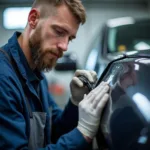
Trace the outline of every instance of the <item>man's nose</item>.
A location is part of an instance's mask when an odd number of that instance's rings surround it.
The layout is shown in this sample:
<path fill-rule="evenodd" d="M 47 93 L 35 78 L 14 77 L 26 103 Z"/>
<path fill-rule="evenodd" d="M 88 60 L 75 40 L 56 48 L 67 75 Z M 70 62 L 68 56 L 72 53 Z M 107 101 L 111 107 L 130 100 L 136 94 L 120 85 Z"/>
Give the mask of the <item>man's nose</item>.
<path fill-rule="evenodd" d="M 59 49 L 61 49 L 63 51 L 67 51 L 68 47 L 68 43 L 69 45 L 68 40 L 62 40 L 64 41 L 60 41 L 58 44 Z"/>

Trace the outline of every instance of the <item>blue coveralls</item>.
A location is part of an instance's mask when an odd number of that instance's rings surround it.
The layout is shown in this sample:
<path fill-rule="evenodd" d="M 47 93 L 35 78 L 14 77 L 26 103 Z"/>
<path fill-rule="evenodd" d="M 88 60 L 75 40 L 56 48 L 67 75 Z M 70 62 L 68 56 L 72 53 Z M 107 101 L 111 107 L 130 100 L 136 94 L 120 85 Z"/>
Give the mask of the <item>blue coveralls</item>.
<path fill-rule="evenodd" d="M 9 40 L 7 44 L 1 48 L 6 51 L 11 59 L 14 63 L 19 74 L 25 84 L 23 87 L 15 71 L 7 57 L 2 53 L 0 53 L 0 150 L 28 150 L 28 145 L 30 130 L 30 120 L 26 102 L 27 97 L 33 111 L 42 111 L 46 112 L 45 141 L 45 146 L 44 150 L 81 150 L 88 149 L 89 145 L 84 138 L 80 132 L 76 129 L 78 118 L 78 107 L 74 106 L 70 101 L 68 103 L 63 111 L 57 106 L 48 92 L 48 86 L 45 78 L 43 73 L 36 71 L 31 70 L 23 53 L 18 43 L 17 38 L 22 33 L 16 32 Z M 25 88 L 27 92 L 25 93 L 23 88 Z M 49 112 L 50 108 L 52 108 L 52 112 Z M 52 121 L 52 124 L 50 124 L 50 117 Z"/>

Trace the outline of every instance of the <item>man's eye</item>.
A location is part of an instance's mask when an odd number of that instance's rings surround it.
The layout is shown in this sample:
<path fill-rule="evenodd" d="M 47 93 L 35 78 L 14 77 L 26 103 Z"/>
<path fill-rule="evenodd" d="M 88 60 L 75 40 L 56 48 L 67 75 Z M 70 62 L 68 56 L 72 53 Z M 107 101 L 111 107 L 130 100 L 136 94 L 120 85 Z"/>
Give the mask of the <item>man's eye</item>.
<path fill-rule="evenodd" d="M 57 35 L 62 36 L 64 36 L 64 32 L 59 30 L 55 30 Z"/>

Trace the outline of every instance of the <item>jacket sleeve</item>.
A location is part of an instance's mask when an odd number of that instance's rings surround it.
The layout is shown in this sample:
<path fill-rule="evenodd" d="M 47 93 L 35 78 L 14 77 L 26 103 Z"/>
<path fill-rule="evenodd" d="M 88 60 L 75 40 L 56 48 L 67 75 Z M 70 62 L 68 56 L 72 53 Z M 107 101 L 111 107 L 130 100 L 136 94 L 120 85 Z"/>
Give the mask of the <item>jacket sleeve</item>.
<path fill-rule="evenodd" d="M 23 115 L 23 111 L 21 99 L 21 95 L 20 91 L 17 87 L 17 85 L 13 79 L 6 76 L 0 74 L 0 149 L 11 150 L 28 150 L 28 139 L 26 131 L 26 127 L 27 123 L 25 120 L 25 116 Z M 88 145 L 89 145 L 78 130 L 76 128 L 60 137 L 55 144 L 51 144 L 47 145 L 44 149 L 47 150 L 59 150 L 57 149 L 64 150 L 82 150 L 87 149 Z"/>
<path fill-rule="evenodd" d="M 79 131 L 77 131 L 79 130 L 75 128 L 75 129 L 68 133 L 64 135 L 59 138 L 56 144 L 51 144 L 47 145 L 47 147 L 40 149 L 38 150 L 91 150 L 91 147 L 92 145 L 86 142 L 86 141 Z"/>

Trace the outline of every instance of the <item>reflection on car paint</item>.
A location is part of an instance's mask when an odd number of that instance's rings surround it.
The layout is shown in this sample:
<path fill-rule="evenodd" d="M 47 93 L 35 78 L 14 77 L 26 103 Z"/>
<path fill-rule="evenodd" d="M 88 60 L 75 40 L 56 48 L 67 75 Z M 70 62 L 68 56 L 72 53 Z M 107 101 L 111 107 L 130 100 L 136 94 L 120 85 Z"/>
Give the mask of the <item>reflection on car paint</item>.
<path fill-rule="evenodd" d="M 114 67 L 109 73 L 108 78 L 107 76 L 105 81 L 108 83 L 110 84 L 108 85 L 110 85 L 114 84 L 112 82 L 114 78 L 115 76 L 116 78 L 116 75 L 120 73 L 122 70 L 123 69 L 121 64 L 118 64 L 115 66 Z"/>
<path fill-rule="evenodd" d="M 99 147 L 103 147 L 108 148 L 115 150 L 141 150 L 145 147 L 150 150 L 150 91 L 149 93 L 150 85 L 150 79 L 149 81 L 150 73 L 150 59 L 145 58 L 140 60 L 139 58 L 127 58 L 113 63 L 105 75 L 102 80 L 108 82 L 111 87 L 111 92 L 110 90 L 111 97 L 104 111 L 102 116 L 100 130 L 97 136 L 97 140 Z"/>

